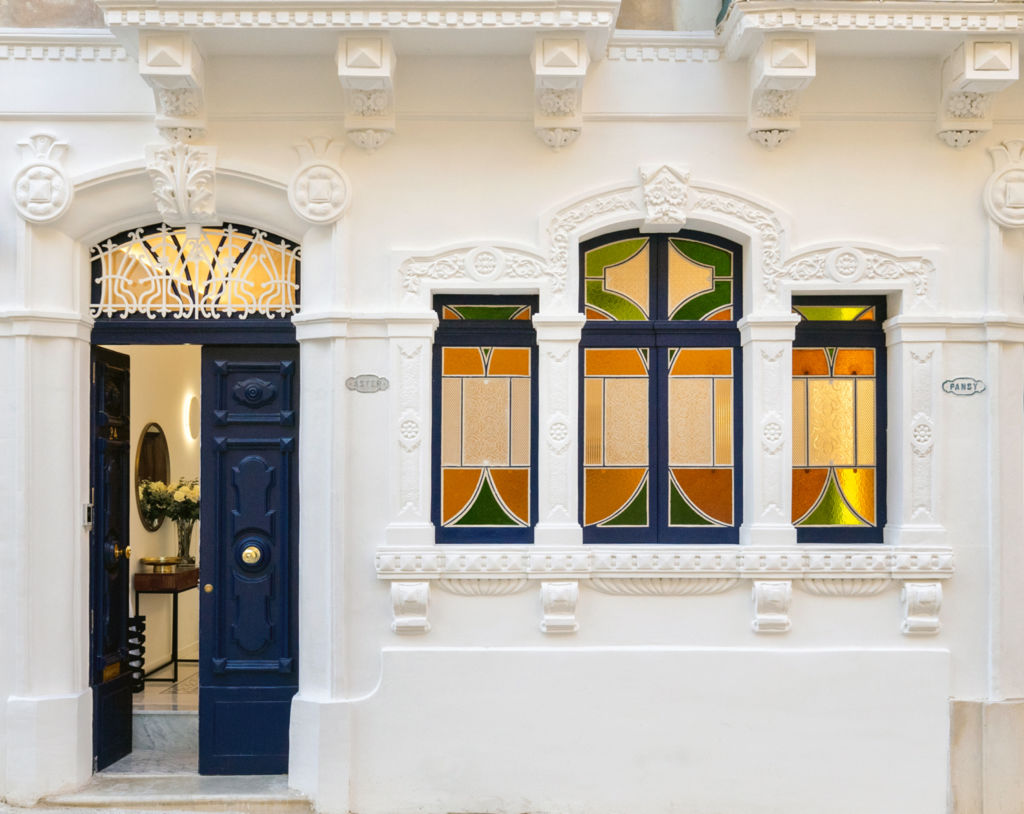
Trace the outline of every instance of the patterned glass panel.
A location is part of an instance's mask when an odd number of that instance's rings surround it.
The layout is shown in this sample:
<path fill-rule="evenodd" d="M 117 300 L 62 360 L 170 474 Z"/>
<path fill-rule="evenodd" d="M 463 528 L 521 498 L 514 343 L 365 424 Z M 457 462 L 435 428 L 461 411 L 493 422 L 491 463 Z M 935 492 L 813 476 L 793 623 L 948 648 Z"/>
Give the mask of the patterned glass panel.
<path fill-rule="evenodd" d="M 734 259 L 731 252 L 720 247 L 693 240 L 674 238 L 669 240 L 668 267 L 668 317 L 672 320 L 734 320 L 734 278 L 733 273 Z"/>
<path fill-rule="evenodd" d="M 267 318 L 289 315 L 297 310 L 299 247 L 260 230 L 230 225 L 193 231 L 162 224 L 129 232 L 118 243 L 112 239 L 91 248 L 95 283 L 91 314 L 95 317 L 127 316 L 137 313 L 150 317 L 207 318 L 259 316 Z"/>
<path fill-rule="evenodd" d="M 587 320 L 647 320 L 650 315 L 650 240 L 646 238 L 630 238 L 589 250 L 585 256 L 585 307 Z"/>
<path fill-rule="evenodd" d="M 819 526 L 873 527 L 876 523 L 876 350 L 872 348 L 847 348 L 824 347 L 793 349 L 793 523 L 798 526 Z"/>
<path fill-rule="evenodd" d="M 530 305 L 503 304 L 497 305 L 459 304 L 443 305 L 441 317 L 444 320 L 488 320 L 493 321 L 530 320 L 532 316 L 532 309 Z"/>
<path fill-rule="evenodd" d="M 793 312 L 798 314 L 803 321 L 840 321 L 844 322 L 863 321 L 877 321 L 875 306 L 857 305 L 811 305 L 803 304 L 793 306 Z"/>
<path fill-rule="evenodd" d="M 728 526 L 733 524 L 734 445 L 733 440 L 733 350 L 726 348 L 668 349 L 668 526 Z"/>
<path fill-rule="evenodd" d="M 606 527 L 646 527 L 649 523 L 648 485 L 649 465 L 648 424 L 649 350 L 645 348 L 585 348 L 584 353 L 584 514 L 584 524 Z"/>
<path fill-rule="evenodd" d="M 495 527 L 528 526 L 530 522 L 531 394 L 531 350 L 524 347 L 443 347 L 442 352 L 441 410 L 441 523 L 446 527 Z"/>

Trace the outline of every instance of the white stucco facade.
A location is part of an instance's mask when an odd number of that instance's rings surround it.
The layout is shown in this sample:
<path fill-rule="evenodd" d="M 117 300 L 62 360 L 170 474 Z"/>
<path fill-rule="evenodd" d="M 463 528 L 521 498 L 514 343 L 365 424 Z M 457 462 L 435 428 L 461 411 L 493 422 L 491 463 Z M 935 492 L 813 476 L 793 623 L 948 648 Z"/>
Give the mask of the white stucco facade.
<path fill-rule="evenodd" d="M 929 3 L 734 4 L 715 32 L 614 31 L 615 4 L 488 7 L 419 3 L 397 10 L 353 2 L 297 9 L 284 0 L 242 13 L 228 4 L 102 5 L 108 29 L 3 29 L 0 45 L 0 239 L 0 593 L 5 658 L 0 666 L 0 799 L 19 806 L 87 783 L 92 773 L 88 563 L 90 285 L 89 246 L 116 233 L 166 218 L 153 193 L 161 165 L 151 148 L 176 143 L 206 172 L 198 182 L 170 170 L 180 222 L 235 222 L 264 228 L 302 244 L 301 312 L 295 317 L 301 359 L 299 690 L 292 704 L 289 782 L 323 812 L 797 812 L 807 814 L 1020 812 L 1024 753 L 1024 552 L 1024 216 L 1024 86 L 1015 81 L 1024 5 Z M 739 545 L 584 545 L 579 522 L 579 242 L 624 228 L 709 231 L 743 245 L 743 521 Z M 533 545 L 436 545 L 430 519 L 433 293 L 537 293 L 539 512 Z M 790 520 L 792 296 L 817 292 L 887 296 L 887 521 L 883 545 L 799 543 Z M 182 69 L 206 112 L 174 117 L 140 75 L 139 37 L 178 35 L 202 57 L 202 71 Z M 353 96 L 368 79 L 345 60 L 347 37 L 383 43 L 374 80 L 387 96 L 385 114 L 355 110 Z M 978 42 L 1007 44 L 1010 62 L 960 86 L 945 60 Z M 552 117 L 537 100 L 549 88 L 580 91 L 572 113 Z M 543 65 L 546 45 L 576 45 L 577 64 Z M 952 96 L 981 93 L 984 108 L 951 120 Z M 364 373 L 388 379 L 387 390 L 361 394 L 345 382 Z M 32 163 L 49 168 L 49 187 L 18 187 Z M 782 88 L 787 104 L 767 114 L 757 94 Z M 985 384 L 970 396 L 943 384 L 960 378 Z M 60 144 L 45 155 L 29 139 L 43 133 Z M 792 68 L 793 42 L 811 57 Z"/>

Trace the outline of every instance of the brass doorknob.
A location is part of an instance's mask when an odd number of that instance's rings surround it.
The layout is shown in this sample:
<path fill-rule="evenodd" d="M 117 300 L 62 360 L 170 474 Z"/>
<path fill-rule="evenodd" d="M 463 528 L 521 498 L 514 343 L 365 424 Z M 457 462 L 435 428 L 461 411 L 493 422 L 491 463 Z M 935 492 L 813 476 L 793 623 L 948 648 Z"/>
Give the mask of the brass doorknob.
<path fill-rule="evenodd" d="M 208 583 L 204 585 L 203 589 L 205 593 L 212 593 L 214 589 L 212 584 Z"/>
<path fill-rule="evenodd" d="M 255 565 L 262 559 L 262 551 L 255 545 L 249 545 L 241 552 L 241 558 L 244 563 L 248 565 Z"/>

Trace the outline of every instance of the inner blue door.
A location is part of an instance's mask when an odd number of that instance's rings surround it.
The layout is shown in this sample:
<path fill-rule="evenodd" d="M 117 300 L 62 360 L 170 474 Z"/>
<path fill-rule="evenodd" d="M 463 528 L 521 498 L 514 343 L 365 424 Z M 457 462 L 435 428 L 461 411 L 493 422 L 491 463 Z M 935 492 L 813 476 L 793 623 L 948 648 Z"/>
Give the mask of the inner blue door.
<path fill-rule="evenodd" d="M 298 552 L 298 350 L 296 346 L 203 347 L 202 390 L 200 568 L 200 723 L 199 768 L 200 774 L 278 774 L 287 772 L 290 703 L 298 684 L 297 558 Z"/>

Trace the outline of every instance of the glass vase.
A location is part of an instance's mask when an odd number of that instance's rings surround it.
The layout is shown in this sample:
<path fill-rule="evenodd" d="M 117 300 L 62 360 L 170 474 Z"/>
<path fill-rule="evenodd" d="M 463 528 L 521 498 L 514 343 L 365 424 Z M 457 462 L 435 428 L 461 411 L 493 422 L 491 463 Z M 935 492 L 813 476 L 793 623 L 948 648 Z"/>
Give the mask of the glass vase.
<path fill-rule="evenodd" d="M 196 519 L 182 519 L 175 521 L 176 525 L 178 544 L 178 554 L 179 564 L 195 564 L 195 559 L 190 552 L 192 540 L 192 534 Z"/>

